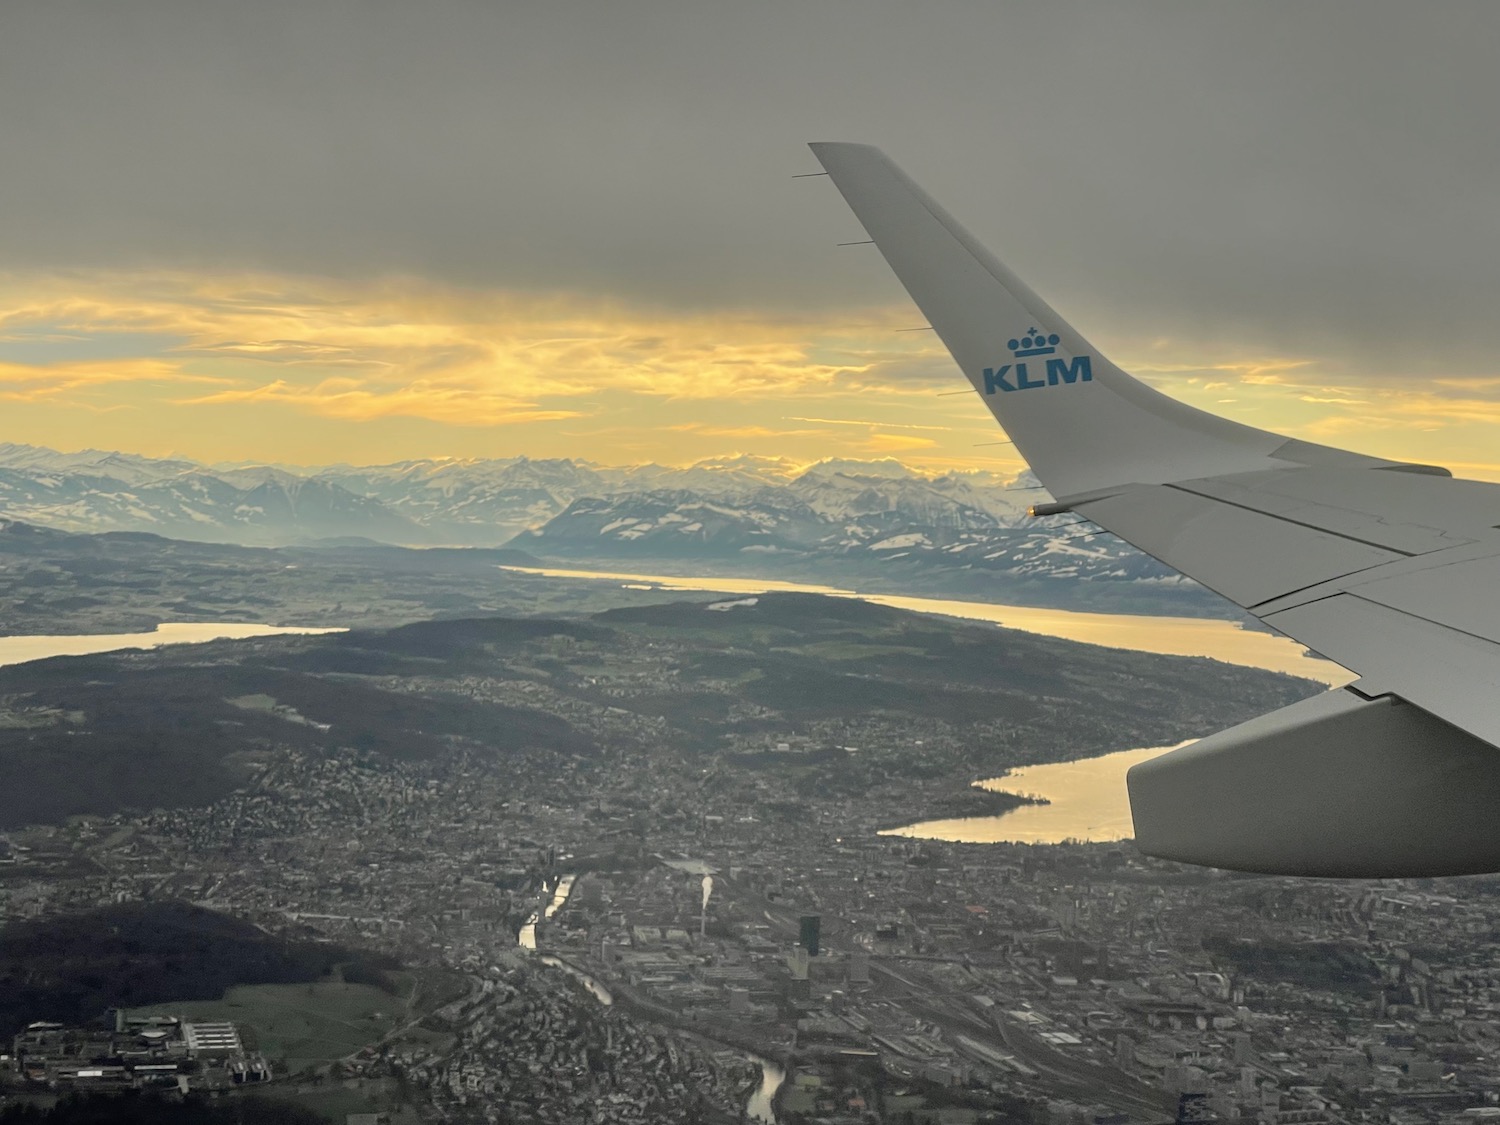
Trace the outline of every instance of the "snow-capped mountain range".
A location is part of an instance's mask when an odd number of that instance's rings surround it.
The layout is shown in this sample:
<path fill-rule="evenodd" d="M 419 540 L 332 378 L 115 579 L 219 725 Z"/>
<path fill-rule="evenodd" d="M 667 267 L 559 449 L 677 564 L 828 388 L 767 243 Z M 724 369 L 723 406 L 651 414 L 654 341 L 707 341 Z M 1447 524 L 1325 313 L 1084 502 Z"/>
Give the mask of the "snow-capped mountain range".
<path fill-rule="evenodd" d="M 180 539 L 247 544 L 278 544 L 309 537 L 363 536 L 389 542 L 418 542 L 426 532 L 382 503 L 317 476 L 299 476 L 273 468 L 217 470 L 191 462 L 96 451 L 62 454 L 32 446 L 0 444 L 0 516 L 74 532 L 143 531 Z"/>
<path fill-rule="evenodd" d="M 604 563 L 680 560 L 756 563 L 773 570 L 794 563 L 902 571 L 977 571 L 1023 579 L 1048 578 L 1164 583 L 1175 579 L 1165 568 L 1109 536 L 1091 536 L 1069 516 L 1032 520 L 1025 508 L 1046 495 L 1028 474 L 1011 480 L 988 472 L 924 474 L 894 461 L 829 460 L 805 467 L 770 458 L 739 456 L 711 459 L 681 469 L 656 465 L 609 467 L 571 459 L 416 460 L 378 466 L 302 467 L 204 464 L 102 451 L 63 453 L 27 445 L 0 444 L 0 516 L 75 532 L 132 531 L 190 540 L 265 545 L 354 537 L 401 545 L 512 546 L 544 558 Z"/>
<path fill-rule="evenodd" d="M 59 452 L 34 446 L 0 443 L 0 513 L 15 519 L 75 531 L 150 531 L 173 537 L 212 541 L 275 543 L 310 538 L 362 536 L 390 543 L 498 546 L 522 531 L 542 529 L 578 502 L 618 501 L 670 493 L 744 511 L 804 508 L 804 518 L 830 522 L 869 519 L 951 527 L 1017 525 L 1035 492 L 1006 492 L 1009 482 L 987 473 L 927 477 L 892 460 L 868 461 L 828 460 L 803 469 L 780 459 L 740 456 L 711 459 L 683 468 L 648 465 L 612 467 L 571 459 L 433 459 L 374 466 L 291 467 L 266 465 L 216 465 L 106 451 Z"/>

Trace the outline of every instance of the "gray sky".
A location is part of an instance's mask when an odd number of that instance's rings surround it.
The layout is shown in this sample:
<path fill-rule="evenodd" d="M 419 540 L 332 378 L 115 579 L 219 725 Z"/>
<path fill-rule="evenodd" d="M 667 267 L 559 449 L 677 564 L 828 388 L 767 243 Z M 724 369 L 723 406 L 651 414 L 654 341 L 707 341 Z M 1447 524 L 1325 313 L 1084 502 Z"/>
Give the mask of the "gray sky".
<path fill-rule="evenodd" d="M 63 3 L 7 3 L 0 12 L 0 254 L 13 270 L 189 264 L 362 277 L 397 272 L 475 285 L 588 291 L 667 306 L 841 308 L 896 299 L 895 283 L 867 251 L 830 248 L 859 232 L 827 181 L 789 178 L 816 167 L 802 142 L 842 138 L 879 144 L 1096 340 L 1151 335 L 1316 352 L 1384 376 L 1413 371 L 1488 374 L 1500 335 L 1500 125 L 1500 6 L 1492 3 L 996 3 L 912 5 L 876 2 L 336 3 Z"/>

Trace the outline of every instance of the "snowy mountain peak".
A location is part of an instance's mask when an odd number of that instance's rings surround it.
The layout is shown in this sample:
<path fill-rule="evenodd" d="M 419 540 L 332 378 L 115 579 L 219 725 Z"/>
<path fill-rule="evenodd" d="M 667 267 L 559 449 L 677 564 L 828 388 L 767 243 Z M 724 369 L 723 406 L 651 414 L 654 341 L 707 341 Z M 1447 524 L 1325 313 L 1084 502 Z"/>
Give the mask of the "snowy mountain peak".
<path fill-rule="evenodd" d="M 396 543 L 499 546 L 523 530 L 548 527 L 580 500 L 620 507 L 620 519 L 636 507 L 665 517 L 662 494 L 672 493 L 671 508 L 684 516 L 667 520 L 677 544 L 696 507 L 717 515 L 702 525 L 708 538 L 735 539 L 719 516 L 763 536 L 779 526 L 790 544 L 822 540 L 847 524 L 859 524 L 882 540 L 915 528 L 969 529 L 1018 526 L 1034 493 L 1008 491 L 1002 477 L 983 472 L 925 476 L 892 459 L 831 458 L 803 468 L 783 458 L 738 453 L 706 458 L 683 468 L 653 464 L 609 467 L 574 458 L 425 458 L 371 466 L 306 467 L 244 462 L 216 466 L 96 450 L 67 453 L 28 445 L 0 444 L 0 515 L 72 531 L 147 530 L 172 537 L 270 544 L 327 535 L 358 536 Z M 644 542 L 652 537 L 637 524 L 626 540 Z"/>
<path fill-rule="evenodd" d="M 918 473 L 892 458 L 862 460 L 847 458 L 828 458 L 814 463 L 803 470 L 802 477 L 823 477 L 835 475 L 854 477 L 870 477 L 896 479 L 919 477 Z"/>

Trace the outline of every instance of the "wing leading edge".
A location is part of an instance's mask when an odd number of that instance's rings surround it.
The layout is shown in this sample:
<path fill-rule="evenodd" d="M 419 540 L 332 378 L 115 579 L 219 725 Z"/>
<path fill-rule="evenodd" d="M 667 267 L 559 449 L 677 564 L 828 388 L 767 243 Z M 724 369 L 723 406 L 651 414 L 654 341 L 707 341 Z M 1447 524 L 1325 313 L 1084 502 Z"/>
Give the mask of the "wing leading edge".
<path fill-rule="evenodd" d="M 819 143 L 812 150 L 984 402 L 1057 501 L 1230 599 L 1257 617 L 1362 675 L 1349 689 L 1287 708 L 1135 768 L 1129 779 L 1137 842 L 1150 854 L 1219 866 L 1283 873 L 1375 876 L 1500 871 L 1500 822 L 1469 807 L 1500 794 L 1500 707 L 1492 701 L 1500 673 L 1500 611 L 1488 595 L 1500 578 L 1500 486 L 1452 479 L 1444 469 L 1396 462 L 1287 438 L 1194 409 L 1141 384 L 1105 358 L 878 150 L 861 144 Z"/>

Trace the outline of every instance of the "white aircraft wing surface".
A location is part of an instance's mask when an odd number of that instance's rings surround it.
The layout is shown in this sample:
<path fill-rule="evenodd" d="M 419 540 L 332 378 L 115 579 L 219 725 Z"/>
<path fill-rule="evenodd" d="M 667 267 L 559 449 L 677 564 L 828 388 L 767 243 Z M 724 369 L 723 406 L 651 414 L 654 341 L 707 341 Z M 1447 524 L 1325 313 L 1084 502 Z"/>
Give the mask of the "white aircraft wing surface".
<path fill-rule="evenodd" d="M 1346 876 L 1449 874 L 1500 871 L 1500 597 L 1500 485 L 1453 479 L 1446 469 L 1397 462 L 1301 441 L 1217 417 L 1166 397 L 1115 367 L 877 149 L 856 144 L 817 143 L 811 149 L 975 389 L 1057 502 L 1043 510 L 1076 512 L 1233 601 L 1255 617 L 1359 674 L 1351 687 L 1300 702 L 1134 768 L 1129 779 L 1137 843 L 1151 855 L 1253 871 Z"/>

